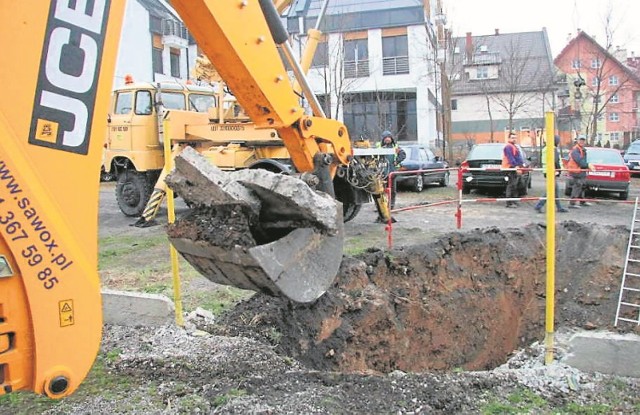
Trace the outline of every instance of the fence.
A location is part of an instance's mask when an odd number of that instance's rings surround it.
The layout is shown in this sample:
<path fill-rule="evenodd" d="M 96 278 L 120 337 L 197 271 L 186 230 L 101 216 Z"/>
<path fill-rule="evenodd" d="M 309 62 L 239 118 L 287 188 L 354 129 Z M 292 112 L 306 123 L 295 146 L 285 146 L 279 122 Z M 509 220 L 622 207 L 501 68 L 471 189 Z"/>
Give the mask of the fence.
<path fill-rule="evenodd" d="M 457 199 L 436 201 L 426 204 L 422 203 L 418 205 L 407 206 L 399 208 L 391 209 L 389 204 L 389 209 L 393 214 L 445 205 L 455 205 L 456 210 L 454 215 L 456 222 L 456 228 L 461 230 L 463 215 L 463 204 L 474 203 L 521 202 L 528 202 L 546 200 L 547 196 L 537 197 L 519 197 L 515 198 L 495 197 L 463 198 L 463 171 L 501 172 L 519 170 L 517 169 L 489 168 L 457 168 L 429 169 L 391 172 L 387 179 L 387 185 L 386 189 L 388 204 L 390 201 L 390 189 L 395 176 L 405 175 L 430 174 L 434 174 L 445 171 L 450 173 L 455 171 L 457 179 Z M 393 247 L 393 220 L 390 218 L 385 227 L 387 234 L 387 241 L 389 249 Z M 595 202 L 599 199 L 587 198 L 580 198 L 574 199 L 563 197 L 556 195 L 556 199 L 563 201 L 586 202 Z M 620 170 L 599 170 L 596 172 L 586 169 L 582 171 L 593 174 L 597 173 L 601 174 L 606 173 L 613 174 L 621 172 Z M 633 204 L 634 200 L 607 200 L 611 202 L 625 204 Z M 527 168 L 520 171 L 539 172 L 544 172 L 546 169 L 538 168 Z M 621 171 L 624 173 L 631 174 L 627 171 Z"/>

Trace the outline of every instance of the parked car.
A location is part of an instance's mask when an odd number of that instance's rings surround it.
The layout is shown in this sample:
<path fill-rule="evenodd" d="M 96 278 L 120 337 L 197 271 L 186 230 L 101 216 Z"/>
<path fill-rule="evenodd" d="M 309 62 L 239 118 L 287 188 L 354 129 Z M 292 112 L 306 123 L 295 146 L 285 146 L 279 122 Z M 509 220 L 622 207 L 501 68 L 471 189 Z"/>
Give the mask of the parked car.
<path fill-rule="evenodd" d="M 416 144 L 414 145 L 402 145 L 401 148 L 406 152 L 406 159 L 401 164 L 398 171 L 428 170 L 435 169 L 445 169 L 449 167 L 447 162 L 436 156 L 427 146 Z M 413 174 L 398 174 L 396 179 L 398 186 L 408 186 L 413 190 L 417 192 L 421 192 L 426 184 L 436 183 L 443 187 L 448 185 L 450 173 L 447 171 L 443 171 L 417 173 Z"/>
<path fill-rule="evenodd" d="M 466 160 L 462 163 L 460 167 L 462 171 L 462 194 L 469 194 L 472 189 L 481 189 L 505 192 L 508 181 L 508 171 L 501 170 L 502 159 L 503 155 L 504 143 L 483 143 L 474 145 L 467 156 Z M 529 171 L 524 171 L 520 178 L 519 196 L 525 196 L 531 186 L 531 175 Z M 518 144 L 517 146 L 520 152 L 526 167 L 530 167 L 526 152 Z M 485 170 L 468 170 L 470 169 L 487 169 Z"/>
<path fill-rule="evenodd" d="M 630 171 L 618 150 L 609 148 L 591 147 L 587 147 L 587 160 L 596 170 L 587 172 L 587 191 L 591 194 L 597 194 L 603 192 L 612 192 L 619 193 L 619 200 L 626 200 L 629 194 L 630 180 Z M 567 177 L 565 189 L 565 196 L 571 196 L 572 182 L 570 177 Z M 565 166 L 568 161 L 568 156 L 563 159 Z"/>
<path fill-rule="evenodd" d="M 536 168 L 541 167 L 541 147 L 535 146 L 522 146 L 522 148 L 527 155 L 528 159 L 528 163 L 530 164 L 530 167 Z"/>
<path fill-rule="evenodd" d="M 640 140 L 631 143 L 630 145 L 624 153 L 624 157 L 623 158 L 626 165 L 632 173 L 636 174 L 640 174 Z"/>

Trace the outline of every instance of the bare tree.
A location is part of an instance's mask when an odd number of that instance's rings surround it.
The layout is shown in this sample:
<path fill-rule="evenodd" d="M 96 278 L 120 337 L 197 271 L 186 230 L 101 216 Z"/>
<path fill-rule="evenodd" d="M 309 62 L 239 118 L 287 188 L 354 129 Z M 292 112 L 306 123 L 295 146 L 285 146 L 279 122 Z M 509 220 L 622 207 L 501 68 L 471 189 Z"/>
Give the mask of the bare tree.
<path fill-rule="evenodd" d="M 507 129 L 514 130 L 514 119 L 522 118 L 531 112 L 532 108 L 538 108 L 537 104 L 544 100 L 544 95 L 552 89 L 553 85 L 552 79 L 547 74 L 545 62 L 543 57 L 533 55 L 529 48 L 519 42 L 517 37 L 512 37 L 501 53 L 499 65 L 499 72 L 493 80 L 489 77 L 481 82 L 481 88 L 486 97 L 487 111 L 492 121 L 492 116 L 491 112 L 492 104 L 503 111 L 508 116 Z M 538 116 L 534 118 L 540 118 L 541 112 L 536 111 Z M 493 121 L 491 138 L 493 138 Z"/>
<path fill-rule="evenodd" d="M 628 100 L 634 99 L 631 91 L 637 84 L 638 77 L 625 64 L 626 56 L 616 57 L 617 52 L 624 52 L 624 49 L 619 49 L 613 45 L 618 24 L 614 18 L 614 11 L 610 2 L 602 20 L 604 37 L 604 44 L 600 44 L 584 33 L 578 34 L 583 38 L 577 46 L 578 50 L 578 62 L 587 64 L 585 68 L 580 67 L 576 68 L 574 84 L 576 91 L 574 98 L 580 114 L 580 130 L 584 132 L 590 145 L 595 144 L 599 138 L 604 119 L 607 114 L 613 119 L 616 113 L 622 123 L 621 113 L 615 111 L 616 108 L 624 108 Z M 620 129 L 627 132 L 631 131 L 635 125 L 621 125 Z M 612 104 L 617 104 L 615 108 Z"/>

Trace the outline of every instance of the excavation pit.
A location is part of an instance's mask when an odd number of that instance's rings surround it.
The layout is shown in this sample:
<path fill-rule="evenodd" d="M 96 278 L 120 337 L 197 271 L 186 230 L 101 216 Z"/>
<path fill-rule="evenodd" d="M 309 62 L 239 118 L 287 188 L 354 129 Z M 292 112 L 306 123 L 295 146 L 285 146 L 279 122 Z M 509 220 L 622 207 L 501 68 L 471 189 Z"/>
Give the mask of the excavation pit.
<path fill-rule="evenodd" d="M 461 369 L 468 370 L 491 369 L 504 363 L 514 351 L 545 338 L 545 228 L 539 224 L 531 224 L 519 229 L 500 230 L 496 228 L 478 229 L 464 233 L 450 233 L 429 243 L 386 251 L 371 249 L 354 257 L 344 257 L 336 281 L 326 294 L 310 305 L 302 305 L 258 293 L 223 316 L 219 325 L 226 335 L 240 334 L 271 342 L 279 352 L 291 356 L 310 368 L 329 371 L 387 373 L 397 370 L 408 372 Z M 629 232 L 625 226 L 614 227 L 568 221 L 558 225 L 556 232 L 555 326 L 612 330 Z M 628 327 L 618 331 L 632 330 Z"/>

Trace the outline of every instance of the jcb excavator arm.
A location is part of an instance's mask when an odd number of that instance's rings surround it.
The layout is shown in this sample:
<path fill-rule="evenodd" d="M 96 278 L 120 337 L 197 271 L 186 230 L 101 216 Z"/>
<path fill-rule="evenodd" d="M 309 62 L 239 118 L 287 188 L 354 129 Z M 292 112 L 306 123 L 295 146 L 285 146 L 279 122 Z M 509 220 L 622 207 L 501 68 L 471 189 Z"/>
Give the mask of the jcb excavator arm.
<path fill-rule="evenodd" d="M 0 67 L 0 83 L 4 86 L 0 98 L 0 395 L 19 389 L 27 389 L 56 398 L 66 396 L 76 389 L 91 367 L 99 347 L 102 326 L 100 290 L 97 269 L 97 218 L 100 162 L 109 93 L 113 78 L 117 46 L 125 0 L 80 1 L 48 0 L 0 1 L 0 37 L 3 41 L 3 61 Z"/>
<path fill-rule="evenodd" d="M 275 129 L 285 145 L 298 172 L 313 172 L 317 178 L 319 189 L 335 197 L 333 178 L 340 166 L 351 166 L 351 144 L 346 126 L 338 121 L 326 118 L 304 76 L 304 70 L 295 60 L 277 10 L 271 0 L 205 1 L 173 0 L 172 4 L 241 106 L 257 127 Z M 202 222 L 197 214 L 182 227 L 169 227 L 169 236 L 173 245 L 195 268 L 212 281 L 284 296 L 298 302 L 312 302 L 323 294 L 337 275 L 343 244 L 342 206 L 338 204 L 331 208 L 334 223 L 337 218 L 340 225 L 330 229 L 317 227 L 315 218 L 299 217 L 299 213 L 311 206 L 297 207 L 294 199 L 282 204 L 288 192 L 277 193 L 283 181 L 268 179 L 263 186 L 251 179 L 244 185 L 261 198 L 261 207 L 254 209 L 250 197 L 242 203 L 249 218 L 251 233 L 259 235 L 259 245 L 223 247 L 196 224 Z M 216 186 L 226 181 L 212 171 L 202 172 L 200 177 L 189 171 L 198 163 L 187 156 L 175 164 L 177 170 L 184 169 L 174 178 L 168 176 L 168 183 L 186 200 L 197 206 L 204 203 L 218 214 L 239 204 L 237 190 Z M 213 186 L 212 194 L 225 196 L 196 200 L 187 199 L 196 192 L 186 184 L 198 182 L 201 176 L 208 176 Z M 370 188 L 382 217 L 390 218 L 384 196 L 381 176 L 376 176 Z M 285 57 L 313 111 L 313 115 L 306 114 L 279 53 L 279 49 Z M 200 184 L 197 193 L 203 193 L 204 184 Z M 197 234 L 197 238 L 184 237 Z"/>
<path fill-rule="evenodd" d="M 331 153 L 335 159 L 334 163 L 348 164 L 348 157 L 351 153 L 351 145 L 348 132 L 342 123 L 319 116 L 306 116 L 298 96 L 293 89 L 286 69 L 279 55 L 263 10 L 272 10 L 271 25 L 280 23 L 273 3 L 269 0 L 207 1 L 173 0 L 172 4 L 178 12 L 204 52 L 253 122 L 260 127 L 276 129 L 283 140 L 297 169 L 303 172 L 315 170 L 314 157 L 317 152 Z M 287 39 L 286 31 L 279 32 L 279 43 Z"/>

